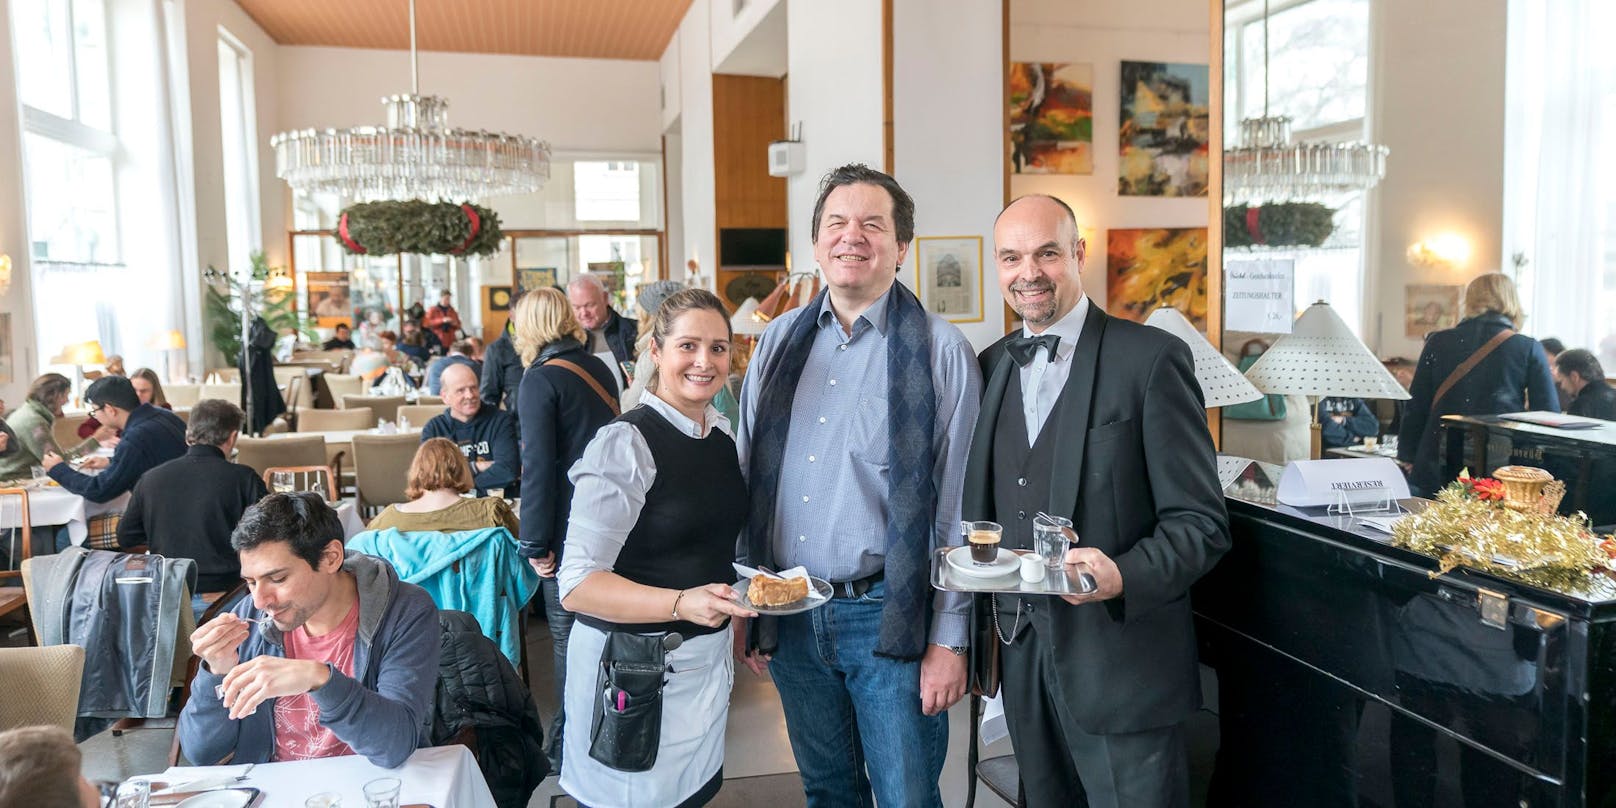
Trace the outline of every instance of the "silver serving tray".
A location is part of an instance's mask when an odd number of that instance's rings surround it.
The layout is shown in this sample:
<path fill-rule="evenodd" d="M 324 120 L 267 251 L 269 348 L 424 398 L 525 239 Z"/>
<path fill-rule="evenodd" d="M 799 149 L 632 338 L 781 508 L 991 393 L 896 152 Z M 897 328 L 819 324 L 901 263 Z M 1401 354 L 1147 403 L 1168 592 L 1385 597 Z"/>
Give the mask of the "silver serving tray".
<path fill-rule="evenodd" d="M 1048 570 L 1044 579 L 1036 583 L 1023 580 L 1018 571 L 995 577 L 971 576 L 958 571 L 948 563 L 945 555 L 956 547 L 935 548 L 931 556 L 931 585 L 938 590 L 954 592 L 1011 594 L 1022 595 L 1075 595 L 1092 593 L 1097 587 L 1092 576 L 1071 566 Z M 1012 550 L 1019 555 L 1029 553 L 1031 550 Z"/>

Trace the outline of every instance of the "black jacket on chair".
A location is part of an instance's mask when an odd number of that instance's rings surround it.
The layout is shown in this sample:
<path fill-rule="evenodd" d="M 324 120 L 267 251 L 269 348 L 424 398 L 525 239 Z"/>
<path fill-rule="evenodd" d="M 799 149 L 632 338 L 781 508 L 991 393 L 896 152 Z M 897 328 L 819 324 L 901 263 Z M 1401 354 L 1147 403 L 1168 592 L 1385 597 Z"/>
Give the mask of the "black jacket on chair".
<path fill-rule="evenodd" d="M 473 616 L 463 611 L 440 610 L 441 651 L 431 735 L 433 745 L 464 744 L 472 750 L 499 808 L 521 808 L 527 805 L 534 790 L 549 775 L 549 764 L 543 752 L 544 728 L 529 689 L 496 644 L 485 636 Z"/>
<path fill-rule="evenodd" d="M 522 465 L 519 550 L 523 557 L 542 557 L 554 551 L 559 561 L 574 489 L 566 474 L 581 456 L 597 431 L 615 417 L 611 407 L 586 381 L 568 369 L 550 363 L 557 359 L 569 361 L 584 369 L 616 402 L 614 378 L 602 360 L 588 353 L 579 342 L 566 337 L 544 347 L 523 376 L 518 402 Z"/>
<path fill-rule="evenodd" d="M 1043 430 L 1055 430 L 1055 457 L 1050 474 L 1048 513 L 1070 517 L 1083 545 L 1102 551 L 1116 563 L 1123 581 L 1123 594 L 1107 601 L 1073 606 L 1052 598 L 1038 600 L 1037 619 L 1048 619 L 1041 636 L 1063 638 L 1052 646 L 1062 698 L 1077 725 L 1092 734 L 1125 733 L 1167 726 L 1183 720 L 1201 704 L 1189 589 L 1231 546 L 1227 515 L 1215 463 L 1215 454 L 1188 344 L 1168 332 L 1111 317 L 1091 303 L 1073 356 L 1071 373 Z M 1018 384 L 1017 366 L 1003 347 L 1019 330 L 990 347 L 980 356 L 985 382 L 983 402 L 966 467 L 962 519 L 1007 521 L 1019 515 L 995 513 L 993 440 L 1009 384 Z"/>

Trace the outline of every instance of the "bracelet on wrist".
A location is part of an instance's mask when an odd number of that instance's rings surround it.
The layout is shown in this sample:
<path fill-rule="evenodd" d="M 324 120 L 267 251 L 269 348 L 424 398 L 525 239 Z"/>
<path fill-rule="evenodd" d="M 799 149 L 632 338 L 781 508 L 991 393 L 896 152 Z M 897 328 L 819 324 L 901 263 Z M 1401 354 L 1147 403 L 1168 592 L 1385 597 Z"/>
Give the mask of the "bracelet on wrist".
<path fill-rule="evenodd" d="M 681 619 L 677 610 L 679 603 L 686 591 L 687 590 L 679 590 L 673 603 L 671 612 L 671 616 L 674 621 L 677 621 Z"/>

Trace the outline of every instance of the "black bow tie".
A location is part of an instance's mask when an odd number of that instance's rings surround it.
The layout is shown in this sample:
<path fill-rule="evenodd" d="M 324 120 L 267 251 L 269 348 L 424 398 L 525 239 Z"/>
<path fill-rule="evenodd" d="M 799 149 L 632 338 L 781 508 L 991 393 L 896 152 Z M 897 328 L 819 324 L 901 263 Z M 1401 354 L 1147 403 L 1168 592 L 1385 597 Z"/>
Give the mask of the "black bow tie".
<path fill-rule="evenodd" d="M 1041 346 L 1047 350 L 1049 359 L 1054 359 L 1060 337 L 1051 333 L 1037 336 L 1016 338 L 1006 344 L 1006 350 L 1014 361 L 1021 367 L 1025 367 L 1036 357 L 1037 349 Z"/>

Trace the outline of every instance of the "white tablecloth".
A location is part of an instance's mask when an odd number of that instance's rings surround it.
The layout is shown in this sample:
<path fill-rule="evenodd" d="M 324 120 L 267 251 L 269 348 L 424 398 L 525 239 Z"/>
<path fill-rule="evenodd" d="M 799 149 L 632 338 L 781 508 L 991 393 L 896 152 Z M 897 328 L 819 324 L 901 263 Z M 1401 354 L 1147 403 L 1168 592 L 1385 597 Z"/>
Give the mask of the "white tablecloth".
<path fill-rule="evenodd" d="M 466 747 L 457 745 L 416 750 L 400 769 L 390 770 L 374 765 L 357 755 L 303 761 L 263 764 L 253 767 L 241 786 L 261 789 L 264 799 L 259 808 L 302 808 L 308 798 L 318 793 L 333 792 L 340 794 L 343 806 L 364 806 L 363 785 L 378 778 L 393 777 L 401 779 L 400 805 L 425 804 L 438 808 L 496 808 L 492 795 L 471 753 Z M 233 767 L 174 767 L 160 779 L 178 783 L 188 778 L 206 776 L 214 768 L 229 769 Z"/>
<path fill-rule="evenodd" d="M 30 521 L 33 527 L 67 524 L 72 544 L 82 545 L 87 537 L 87 522 L 91 517 L 107 513 L 121 513 L 127 505 L 130 496 L 127 492 L 105 503 L 94 503 L 57 486 L 47 486 L 30 492 L 29 498 L 30 512 Z M 0 508 L 0 528 L 17 527 L 20 520 L 14 507 Z"/>
<path fill-rule="evenodd" d="M 359 515 L 356 501 L 352 499 L 345 499 L 338 502 L 335 508 L 343 529 L 345 540 L 350 539 L 358 533 L 366 529 L 365 523 Z"/>

